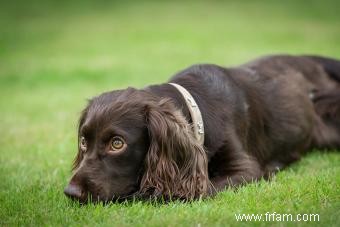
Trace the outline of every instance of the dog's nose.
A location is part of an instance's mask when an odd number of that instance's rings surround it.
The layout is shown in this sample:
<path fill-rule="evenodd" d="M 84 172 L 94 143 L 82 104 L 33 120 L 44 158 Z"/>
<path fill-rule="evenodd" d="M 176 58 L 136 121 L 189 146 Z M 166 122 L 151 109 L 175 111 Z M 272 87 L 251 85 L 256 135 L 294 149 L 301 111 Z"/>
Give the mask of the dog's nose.
<path fill-rule="evenodd" d="M 83 193 L 81 188 L 77 185 L 73 183 L 70 183 L 64 190 L 65 195 L 69 197 L 70 198 L 74 199 L 81 200 L 82 198 Z"/>

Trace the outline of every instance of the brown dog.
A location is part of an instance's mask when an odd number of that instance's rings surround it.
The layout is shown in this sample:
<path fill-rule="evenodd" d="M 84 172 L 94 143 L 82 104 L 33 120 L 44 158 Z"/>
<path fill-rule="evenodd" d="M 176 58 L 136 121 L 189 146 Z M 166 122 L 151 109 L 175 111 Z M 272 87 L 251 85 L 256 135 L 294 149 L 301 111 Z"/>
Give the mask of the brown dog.
<path fill-rule="evenodd" d="M 302 154 L 312 148 L 340 148 L 340 61 L 319 57 L 268 56 L 235 68 L 224 68 L 214 65 L 195 65 L 175 75 L 168 83 L 146 87 L 140 90 L 131 88 L 108 92 L 92 99 L 82 113 L 79 125 L 79 149 L 74 164 L 74 175 L 65 190 L 67 196 L 85 202 L 91 196 L 93 201 L 108 201 L 129 198 L 133 196 L 191 199 L 207 196 L 229 187 L 233 187 L 265 177 L 299 159 Z"/>

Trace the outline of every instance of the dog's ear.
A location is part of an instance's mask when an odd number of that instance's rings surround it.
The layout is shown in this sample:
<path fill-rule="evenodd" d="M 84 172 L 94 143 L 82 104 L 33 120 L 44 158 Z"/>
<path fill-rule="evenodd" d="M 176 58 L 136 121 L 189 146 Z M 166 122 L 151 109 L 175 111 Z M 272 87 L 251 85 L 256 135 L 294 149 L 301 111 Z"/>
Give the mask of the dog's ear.
<path fill-rule="evenodd" d="M 156 104 L 150 105 L 146 109 L 147 125 L 149 131 L 150 141 L 150 146 L 145 161 L 145 171 L 141 181 L 140 194 L 156 197 L 164 196 L 166 198 L 176 198 L 189 200 L 206 196 L 210 186 L 210 182 L 208 176 L 208 163 L 205 151 L 203 147 L 194 137 L 191 127 L 187 122 L 182 113 L 168 100 L 165 99 Z"/>
<path fill-rule="evenodd" d="M 78 128 L 78 142 L 77 147 L 78 151 L 76 156 L 73 161 L 72 170 L 78 169 L 77 168 L 82 160 L 83 158 L 83 153 L 81 152 L 79 148 L 80 138 L 80 130 L 82 125 L 84 124 L 88 111 L 91 100 L 89 100 L 89 104 L 87 106 L 81 113 L 81 115 L 79 119 Z"/>

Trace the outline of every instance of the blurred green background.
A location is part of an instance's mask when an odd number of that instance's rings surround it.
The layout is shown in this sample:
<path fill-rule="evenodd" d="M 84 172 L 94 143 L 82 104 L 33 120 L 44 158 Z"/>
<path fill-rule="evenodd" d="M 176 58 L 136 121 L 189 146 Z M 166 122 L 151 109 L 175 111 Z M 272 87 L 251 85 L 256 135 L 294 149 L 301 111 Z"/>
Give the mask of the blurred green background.
<path fill-rule="evenodd" d="M 211 200 L 189 204 L 174 203 L 160 207 L 138 202 L 134 204 L 80 207 L 64 198 L 62 191 L 70 175 L 70 166 L 76 151 L 76 130 L 79 113 L 86 103 L 86 99 L 105 91 L 129 86 L 142 87 L 149 84 L 165 82 L 172 74 L 194 63 L 213 63 L 231 67 L 262 55 L 278 53 L 301 54 L 316 54 L 340 58 L 340 1 L 300 1 L 296 0 L 276 1 L 123 1 L 63 1 L 20 1 L 0 1 L 0 224 L 5 225 L 115 225 L 185 225 L 235 225 L 233 213 L 238 212 L 264 213 L 269 210 L 285 213 L 321 212 L 323 224 L 336 226 L 339 222 L 340 195 L 340 158 L 336 152 L 327 153 L 315 152 L 278 176 L 273 182 L 266 182 L 242 188 L 239 193 L 225 192 Z"/>

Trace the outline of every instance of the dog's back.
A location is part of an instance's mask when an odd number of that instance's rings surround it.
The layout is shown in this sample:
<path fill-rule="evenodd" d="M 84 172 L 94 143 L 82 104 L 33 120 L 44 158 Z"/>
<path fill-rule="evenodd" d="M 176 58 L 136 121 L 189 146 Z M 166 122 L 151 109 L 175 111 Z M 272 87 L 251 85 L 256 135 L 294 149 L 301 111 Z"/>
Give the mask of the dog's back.
<path fill-rule="evenodd" d="M 235 68 L 224 68 L 214 65 L 197 65 L 190 67 L 175 75 L 170 81 L 186 86 L 202 106 L 205 99 L 210 101 L 205 107 L 210 116 L 221 112 L 235 115 L 229 119 L 237 119 L 248 118 L 242 113 L 243 103 L 249 102 L 249 119 L 243 121 L 249 123 L 247 133 L 241 133 L 243 138 L 248 138 L 246 143 L 251 146 L 253 151 L 259 159 L 265 162 L 269 159 L 283 155 L 283 162 L 289 163 L 299 158 L 301 152 L 314 148 L 340 148 L 340 127 L 339 123 L 340 109 L 340 82 L 340 62 L 336 60 L 312 56 L 275 55 L 259 58 Z M 239 128 L 238 122 L 228 122 L 226 128 L 233 124 L 235 128 Z M 210 131 L 207 135 L 211 135 L 215 138 L 222 136 Z M 216 121 L 218 125 L 214 125 L 213 129 L 227 123 Z M 212 106 L 219 106 L 219 111 L 208 108 Z M 215 124 L 208 121 L 206 128 L 210 128 L 208 124 Z M 221 119 L 216 115 L 213 119 Z M 204 97 L 202 103 L 200 97 Z M 293 154 L 287 156 L 287 152 Z"/>

